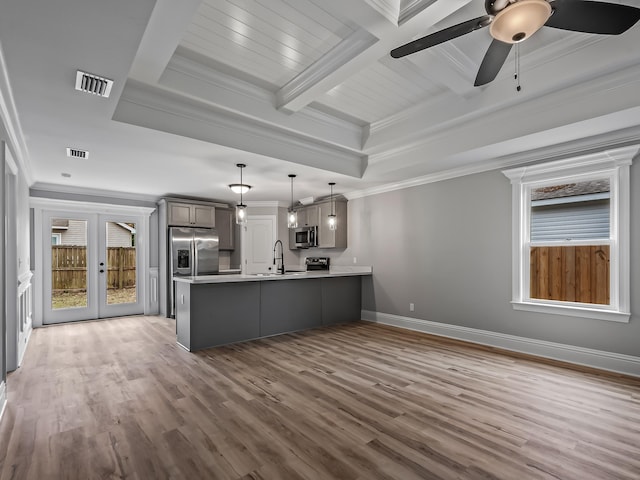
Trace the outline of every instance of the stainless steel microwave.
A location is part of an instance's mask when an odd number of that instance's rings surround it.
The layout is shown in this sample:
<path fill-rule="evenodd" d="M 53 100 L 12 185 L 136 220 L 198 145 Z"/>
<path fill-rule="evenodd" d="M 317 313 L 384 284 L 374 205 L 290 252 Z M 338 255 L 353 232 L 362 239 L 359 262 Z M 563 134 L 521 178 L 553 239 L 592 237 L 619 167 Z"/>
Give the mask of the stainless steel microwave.
<path fill-rule="evenodd" d="M 313 247 L 317 247 L 318 243 L 317 226 L 306 226 L 304 227 L 300 227 L 290 230 L 290 249 L 303 249 Z"/>

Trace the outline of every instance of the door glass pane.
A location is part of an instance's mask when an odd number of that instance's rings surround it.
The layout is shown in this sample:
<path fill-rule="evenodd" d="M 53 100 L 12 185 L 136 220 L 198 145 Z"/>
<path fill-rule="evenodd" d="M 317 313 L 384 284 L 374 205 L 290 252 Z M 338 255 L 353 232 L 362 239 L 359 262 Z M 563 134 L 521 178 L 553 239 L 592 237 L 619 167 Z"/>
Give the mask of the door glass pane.
<path fill-rule="evenodd" d="M 107 264 L 107 283 L 107 305 L 137 302 L 136 269 L 136 223 L 106 222 L 106 240 L 107 250 L 106 254 Z"/>
<path fill-rule="evenodd" d="M 87 221 L 64 218 L 52 218 L 51 223 L 51 255 L 52 293 L 52 309 L 87 307 Z"/>

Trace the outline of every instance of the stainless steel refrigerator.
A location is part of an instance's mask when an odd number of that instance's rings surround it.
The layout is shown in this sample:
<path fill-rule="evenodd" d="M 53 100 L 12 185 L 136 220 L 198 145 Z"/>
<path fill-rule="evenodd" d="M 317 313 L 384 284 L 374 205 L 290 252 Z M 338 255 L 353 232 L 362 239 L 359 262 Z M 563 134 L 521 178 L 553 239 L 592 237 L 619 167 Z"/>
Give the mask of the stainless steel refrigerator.
<path fill-rule="evenodd" d="M 210 275 L 219 273 L 219 237 L 216 229 L 176 227 L 170 227 L 168 243 L 170 249 L 169 268 L 171 276 L 169 291 L 171 310 L 171 316 L 175 317 L 175 283 L 172 279 L 177 276 L 187 276 Z"/>

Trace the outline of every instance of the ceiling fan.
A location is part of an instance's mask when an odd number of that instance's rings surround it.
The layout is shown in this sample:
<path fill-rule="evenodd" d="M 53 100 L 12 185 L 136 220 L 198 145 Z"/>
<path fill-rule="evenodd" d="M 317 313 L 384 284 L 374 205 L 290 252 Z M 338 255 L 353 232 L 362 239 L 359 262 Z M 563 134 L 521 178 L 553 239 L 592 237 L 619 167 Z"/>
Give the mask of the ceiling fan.
<path fill-rule="evenodd" d="M 394 49 L 390 53 L 393 58 L 400 58 L 456 38 L 482 28 L 489 26 L 489 31 L 493 39 L 480 66 L 474 86 L 482 86 L 494 80 L 502 67 L 513 45 L 527 39 L 544 26 L 573 31 L 597 34 L 620 35 L 633 26 L 640 18 L 640 8 L 618 4 L 587 0 L 485 0 L 486 15 L 456 25 L 423 37 Z"/>

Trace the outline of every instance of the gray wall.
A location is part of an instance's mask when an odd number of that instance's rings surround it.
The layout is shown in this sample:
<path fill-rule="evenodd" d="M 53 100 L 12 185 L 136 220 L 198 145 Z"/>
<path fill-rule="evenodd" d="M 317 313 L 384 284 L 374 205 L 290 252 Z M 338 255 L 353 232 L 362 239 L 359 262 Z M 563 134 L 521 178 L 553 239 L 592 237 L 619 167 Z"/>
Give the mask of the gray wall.
<path fill-rule="evenodd" d="M 631 355 L 640 356 L 640 250 L 634 247 L 640 243 L 640 166 L 631 167 L 631 278 L 632 316 L 629 324 L 516 311 L 511 308 L 511 184 L 499 170 L 352 200 L 349 204 L 349 248 L 341 252 L 328 252 L 334 264 L 352 265 L 353 256 L 357 256 L 357 264 L 374 266 L 374 278 L 363 287 L 363 309 L 595 349 Z M 409 312 L 409 302 L 415 303 L 415 312 Z"/>

